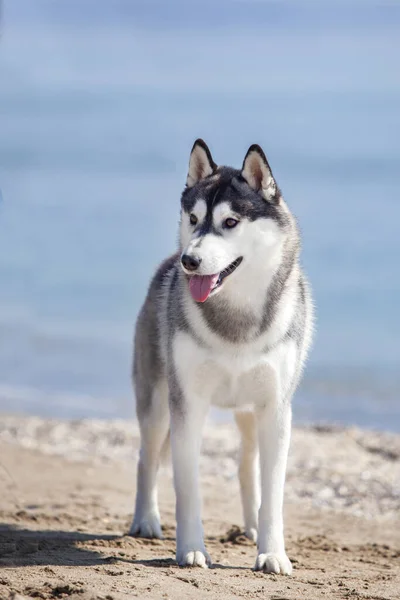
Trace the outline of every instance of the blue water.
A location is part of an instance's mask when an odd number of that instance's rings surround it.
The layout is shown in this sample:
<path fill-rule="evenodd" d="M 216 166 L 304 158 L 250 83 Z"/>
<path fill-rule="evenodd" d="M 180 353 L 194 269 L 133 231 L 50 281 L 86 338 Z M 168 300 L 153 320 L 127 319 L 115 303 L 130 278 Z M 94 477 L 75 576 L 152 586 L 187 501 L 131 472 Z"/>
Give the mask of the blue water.
<path fill-rule="evenodd" d="M 250 143 L 262 143 L 287 200 L 300 221 L 304 238 L 303 261 L 314 289 L 318 318 L 315 344 L 295 406 L 296 421 L 337 421 L 400 431 L 400 276 L 400 6 L 397 2 L 345 1 L 188 1 L 10 0 L 3 2 L 0 41 L 0 333 L 0 409 L 59 416 L 131 416 L 130 364 L 132 329 L 153 268 L 175 247 L 179 202 L 191 145 L 198 135 L 207 140 L 217 161 L 239 166 Z"/>

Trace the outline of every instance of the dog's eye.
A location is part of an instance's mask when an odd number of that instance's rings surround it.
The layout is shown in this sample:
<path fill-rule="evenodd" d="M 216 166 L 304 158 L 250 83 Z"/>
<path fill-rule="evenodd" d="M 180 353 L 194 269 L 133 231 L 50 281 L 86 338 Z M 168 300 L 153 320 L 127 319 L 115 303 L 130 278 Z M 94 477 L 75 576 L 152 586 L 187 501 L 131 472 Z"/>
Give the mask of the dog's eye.
<path fill-rule="evenodd" d="M 226 228 L 230 228 L 231 229 L 235 227 L 238 223 L 239 222 L 235 219 L 233 218 L 229 218 L 225 220 L 224 225 Z"/>
<path fill-rule="evenodd" d="M 195 225 L 197 224 L 198 220 L 196 216 L 192 213 L 190 216 L 190 224 L 194 226 Z"/>

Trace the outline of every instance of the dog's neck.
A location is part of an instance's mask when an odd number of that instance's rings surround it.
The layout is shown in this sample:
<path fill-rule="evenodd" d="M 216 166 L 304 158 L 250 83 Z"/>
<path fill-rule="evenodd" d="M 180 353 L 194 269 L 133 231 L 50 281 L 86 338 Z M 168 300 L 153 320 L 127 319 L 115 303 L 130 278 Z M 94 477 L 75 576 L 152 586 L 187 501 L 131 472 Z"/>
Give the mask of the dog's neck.
<path fill-rule="evenodd" d="M 246 343 L 262 335 L 270 326 L 276 315 L 281 297 L 285 289 L 291 286 L 291 280 L 296 278 L 291 274 L 296 270 L 297 262 L 288 263 L 283 254 L 276 256 L 265 265 L 261 272 L 259 268 L 243 264 L 243 268 L 238 271 L 232 279 L 227 281 L 219 292 L 209 298 L 203 303 L 197 303 L 191 298 L 186 280 L 184 283 L 186 306 L 191 315 L 190 321 L 196 323 L 197 334 L 204 330 L 203 338 L 208 337 L 210 332 L 228 342 L 236 344 Z"/>

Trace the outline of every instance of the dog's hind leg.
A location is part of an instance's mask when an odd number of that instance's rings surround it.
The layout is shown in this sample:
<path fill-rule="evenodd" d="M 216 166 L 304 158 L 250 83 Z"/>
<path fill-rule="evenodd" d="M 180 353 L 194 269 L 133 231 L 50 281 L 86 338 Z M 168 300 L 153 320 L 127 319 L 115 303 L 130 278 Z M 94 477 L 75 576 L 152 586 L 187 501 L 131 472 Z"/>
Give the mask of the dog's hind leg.
<path fill-rule="evenodd" d="M 289 403 L 280 402 L 271 400 L 257 415 L 257 422 L 259 437 L 261 473 L 261 482 L 262 500 L 259 513 L 258 552 L 255 569 L 270 573 L 278 573 L 289 575 L 292 571 L 292 565 L 285 551 L 283 524 L 283 501 L 285 477 L 291 430 L 291 408 Z"/>
<path fill-rule="evenodd" d="M 258 521 L 258 514 L 260 503 L 260 496 L 258 448 L 258 440 L 255 416 L 253 412 L 248 411 L 246 412 L 235 412 L 235 419 L 241 435 L 241 443 L 239 461 L 239 478 L 245 529 L 245 533 L 248 538 L 255 542 L 257 541 Z"/>
<path fill-rule="evenodd" d="M 169 425 L 170 421 L 168 403 L 168 388 L 166 379 L 162 379 L 154 386 L 152 394 L 151 401 L 145 411 L 138 411 L 141 439 L 141 443 L 137 474 L 137 485 L 135 514 L 129 533 L 140 537 L 151 538 L 162 538 L 162 535 L 158 505 L 156 479 L 158 469 L 162 455 L 168 443 Z"/>

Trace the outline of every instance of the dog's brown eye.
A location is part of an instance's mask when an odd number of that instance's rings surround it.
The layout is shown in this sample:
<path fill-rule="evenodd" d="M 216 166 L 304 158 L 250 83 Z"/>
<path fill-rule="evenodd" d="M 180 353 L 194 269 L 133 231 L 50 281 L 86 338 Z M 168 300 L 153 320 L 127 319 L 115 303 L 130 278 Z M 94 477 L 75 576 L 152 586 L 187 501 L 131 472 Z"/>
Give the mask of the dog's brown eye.
<path fill-rule="evenodd" d="M 195 225 L 196 225 L 198 221 L 197 217 L 193 214 L 191 214 L 190 217 L 190 224 L 194 226 Z"/>
<path fill-rule="evenodd" d="M 238 223 L 239 222 L 235 219 L 233 218 L 229 218 L 225 220 L 224 225 L 225 227 L 230 228 L 234 228 Z"/>

